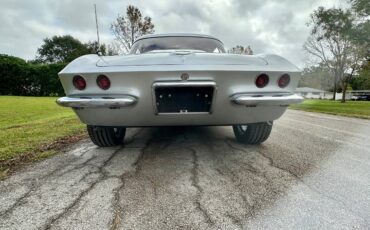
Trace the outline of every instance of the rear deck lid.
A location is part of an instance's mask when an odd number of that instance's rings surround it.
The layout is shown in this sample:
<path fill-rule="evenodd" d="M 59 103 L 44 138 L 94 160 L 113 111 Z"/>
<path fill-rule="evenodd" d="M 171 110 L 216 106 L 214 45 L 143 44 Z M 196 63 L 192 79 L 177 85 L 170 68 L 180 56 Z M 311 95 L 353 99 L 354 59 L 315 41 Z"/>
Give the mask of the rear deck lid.
<path fill-rule="evenodd" d="M 103 67 L 116 66 L 141 66 L 164 65 L 255 65 L 260 66 L 267 65 L 267 62 L 263 59 L 256 56 L 250 55 L 222 54 L 211 53 L 197 52 L 188 51 L 180 50 L 182 51 L 166 52 L 159 52 L 142 54 L 134 55 L 114 56 L 108 57 L 103 57 L 97 62 L 97 66 Z"/>

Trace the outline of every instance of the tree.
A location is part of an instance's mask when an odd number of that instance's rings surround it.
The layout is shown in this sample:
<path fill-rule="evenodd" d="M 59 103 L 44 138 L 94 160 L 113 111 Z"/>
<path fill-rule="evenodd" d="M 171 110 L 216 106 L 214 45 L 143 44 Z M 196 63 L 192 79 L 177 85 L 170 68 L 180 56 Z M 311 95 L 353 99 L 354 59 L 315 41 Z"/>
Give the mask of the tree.
<path fill-rule="evenodd" d="M 253 55 L 253 51 L 249 45 L 246 47 L 240 46 L 242 45 L 238 45 L 234 47 L 232 47 L 232 48 L 228 50 L 228 53 L 238 54 L 249 55 Z"/>
<path fill-rule="evenodd" d="M 87 43 L 83 43 L 77 39 L 69 35 L 63 36 L 54 36 L 51 38 L 45 38 L 44 43 L 38 50 L 38 54 L 34 63 L 66 63 L 70 62 L 79 57 L 83 55 L 90 54 L 113 55 L 114 53 L 111 49 L 111 47 L 104 44 L 98 44 L 97 41 L 90 41 Z"/>
<path fill-rule="evenodd" d="M 0 95 L 23 95 L 27 90 L 25 86 L 29 84 L 29 80 L 27 77 L 27 62 L 22 59 L 17 57 L 9 56 L 4 54 L 0 54 L 0 78 L 1 82 L 0 87 Z"/>
<path fill-rule="evenodd" d="M 351 84 L 353 90 L 370 90 L 370 75 L 361 75 L 352 79 Z"/>
<path fill-rule="evenodd" d="M 352 3 L 352 8 L 355 12 L 359 14 L 359 16 L 363 16 L 365 17 L 370 15 L 370 2 L 367 0 L 350 0 L 351 5 Z"/>
<path fill-rule="evenodd" d="M 306 68 L 302 71 L 302 75 L 299 82 L 298 87 L 309 87 L 324 90 L 332 90 L 333 86 L 332 87 L 333 78 L 332 74 L 331 74 L 329 69 L 324 65 L 320 64 L 316 66 L 311 66 Z"/>
<path fill-rule="evenodd" d="M 355 33 L 353 29 L 355 24 L 355 18 L 350 10 L 346 10 L 334 8 L 326 9 L 320 6 L 311 16 L 311 20 L 309 24 L 313 26 L 310 36 L 305 43 L 304 48 L 311 56 L 315 57 L 318 61 L 326 66 L 330 70 L 334 77 L 334 87 L 333 100 L 335 100 L 335 93 L 337 88 L 337 84 L 340 83 L 343 90 L 342 102 L 345 102 L 345 94 L 349 82 L 354 75 L 359 69 L 366 56 L 366 50 L 361 44 L 356 42 L 353 38 Z"/>
<path fill-rule="evenodd" d="M 367 52 L 367 60 L 370 60 L 370 22 L 369 18 L 370 14 L 370 1 L 366 0 L 351 0 L 349 1 L 353 4 L 352 5 L 351 9 L 355 17 L 355 22 L 353 26 L 353 31 L 356 33 L 353 33 L 353 39 L 356 43 L 361 45 L 366 48 Z"/>
<path fill-rule="evenodd" d="M 351 81 L 351 85 L 354 91 L 355 90 L 370 90 L 370 61 L 368 61 L 362 68 L 358 76 L 354 77 Z"/>
<path fill-rule="evenodd" d="M 111 56 L 118 55 L 119 53 L 119 47 L 118 49 L 119 45 L 116 43 L 118 42 L 112 42 L 111 44 L 107 45 L 107 51 L 106 55 Z"/>
<path fill-rule="evenodd" d="M 89 42 L 83 45 L 85 45 L 86 46 L 88 53 L 94 54 L 98 54 L 99 53 L 103 55 L 105 55 L 109 52 L 106 50 L 110 47 L 106 48 L 108 47 L 104 44 L 98 44 L 98 42 L 96 41 L 92 42 Z"/>
<path fill-rule="evenodd" d="M 10 95 L 33 96 L 63 95 L 64 91 L 57 74 L 66 66 L 62 63 L 54 64 L 44 64 L 32 62 L 27 62 L 22 59 L 16 57 L 0 54 L 0 80 L 3 82 L 0 86 L 0 95 Z"/>
<path fill-rule="evenodd" d="M 69 35 L 63 36 L 54 36 L 51 38 L 45 38 L 44 43 L 38 50 L 38 56 L 35 58 L 39 61 L 45 63 L 65 63 L 70 62 L 76 58 L 85 54 L 92 53 L 86 45 L 82 43 L 78 40 Z"/>
<path fill-rule="evenodd" d="M 154 33 L 154 26 L 150 17 L 143 17 L 139 9 L 135 6 L 129 5 L 126 10 L 126 16 L 121 16 L 119 15 L 115 21 L 111 25 L 111 30 L 120 45 L 120 50 L 124 53 L 128 53 L 132 45 L 137 38 L 143 35 L 148 34 Z"/>

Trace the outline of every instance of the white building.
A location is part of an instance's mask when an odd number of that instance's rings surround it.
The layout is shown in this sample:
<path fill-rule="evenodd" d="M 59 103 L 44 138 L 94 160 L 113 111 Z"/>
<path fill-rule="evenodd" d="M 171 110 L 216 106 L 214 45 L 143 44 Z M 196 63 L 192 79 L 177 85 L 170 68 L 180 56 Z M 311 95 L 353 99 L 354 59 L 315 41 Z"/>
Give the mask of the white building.
<path fill-rule="evenodd" d="M 332 95 L 332 93 L 325 91 L 317 89 L 306 87 L 301 87 L 296 89 L 295 93 L 302 96 L 303 97 L 307 99 L 322 99 L 326 98 L 330 95 Z"/>
<path fill-rule="evenodd" d="M 302 87 L 296 89 L 295 93 L 307 99 L 332 99 L 333 97 L 333 92 L 330 92 L 308 87 Z M 370 90 L 348 90 L 346 93 L 346 100 L 369 100 L 370 96 Z M 342 98 L 342 93 L 336 93 L 336 100 L 341 100 Z"/>

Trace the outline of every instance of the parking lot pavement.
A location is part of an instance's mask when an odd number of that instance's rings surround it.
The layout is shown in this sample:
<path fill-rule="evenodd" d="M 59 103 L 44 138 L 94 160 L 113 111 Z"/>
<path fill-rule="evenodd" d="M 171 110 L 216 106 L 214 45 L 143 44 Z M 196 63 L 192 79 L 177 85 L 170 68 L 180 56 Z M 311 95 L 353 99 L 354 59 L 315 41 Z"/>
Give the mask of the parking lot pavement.
<path fill-rule="evenodd" d="M 87 140 L 72 146 L 64 153 L 25 168 L 0 183 L 0 229 L 210 229 L 298 229 L 370 229 L 370 121 L 289 110 L 282 118 L 275 122 L 272 134 L 266 142 L 258 146 L 241 145 L 235 142 L 231 127 L 192 127 L 129 129 L 124 145 L 114 148 L 97 148 Z"/>

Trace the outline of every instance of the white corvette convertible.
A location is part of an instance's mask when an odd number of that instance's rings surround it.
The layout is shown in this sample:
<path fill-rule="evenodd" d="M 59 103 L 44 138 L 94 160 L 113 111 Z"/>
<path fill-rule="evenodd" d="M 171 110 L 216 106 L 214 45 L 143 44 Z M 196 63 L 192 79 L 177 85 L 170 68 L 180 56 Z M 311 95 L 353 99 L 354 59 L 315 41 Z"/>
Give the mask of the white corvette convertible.
<path fill-rule="evenodd" d="M 119 56 L 109 56 L 87 55 L 78 58 L 66 66 L 59 74 L 66 96 L 56 100 L 59 105 L 73 108 L 81 121 L 87 125 L 87 129 L 93 143 L 101 147 L 119 145 L 123 141 L 127 127 L 168 126 L 225 125 L 232 125 L 236 138 L 240 142 L 248 144 L 258 144 L 264 141 L 269 137 L 274 120 L 278 119 L 285 111 L 289 104 L 302 102 L 302 97 L 293 94 L 300 77 L 299 69 L 287 60 L 277 55 L 241 55 L 225 53 L 225 49 L 221 41 L 212 36 L 192 34 L 159 34 L 144 36 L 136 40 L 132 47 L 129 55 Z"/>

